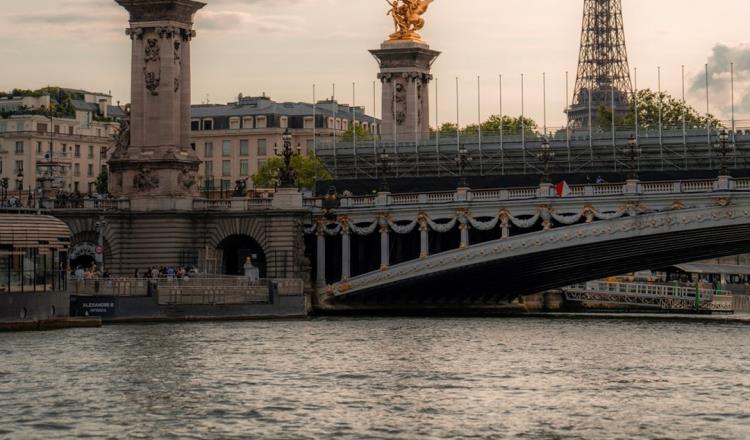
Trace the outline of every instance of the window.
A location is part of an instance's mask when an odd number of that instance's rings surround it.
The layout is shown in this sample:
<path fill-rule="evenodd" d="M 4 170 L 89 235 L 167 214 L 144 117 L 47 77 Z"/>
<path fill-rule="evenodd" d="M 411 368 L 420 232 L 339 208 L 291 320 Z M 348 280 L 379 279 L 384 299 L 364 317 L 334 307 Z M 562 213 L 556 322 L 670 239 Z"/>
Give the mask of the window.
<path fill-rule="evenodd" d="M 24 162 L 22 161 L 16 161 L 15 164 L 15 174 L 17 174 L 23 172 L 24 168 Z"/>
<path fill-rule="evenodd" d="M 313 117 L 305 117 L 304 120 L 304 128 L 306 129 L 310 129 L 314 128 L 313 124 L 314 120 Z"/>
<path fill-rule="evenodd" d="M 81 164 L 78 163 L 74 164 L 74 176 L 78 177 L 79 175 L 80 177 L 80 165 Z"/>
<path fill-rule="evenodd" d="M 191 143 L 190 145 L 192 150 L 195 151 L 196 151 L 196 143 Z"/>
<path fill-rule="evenodd" d="M 313 151 L 315 148 L 314 139 L 307 139 L 306 142 L 307 151 Z"/>
<path fill-rule="evenodd" d="M 107 151 L 107 147 L 103 146 L 100 149 L 100 159 L 105 160 L 106 158 Z"/>
<path fill-rule="evenodd" d="M 24 142 L 22 141 L 16 141 L 15 146 L 15 153 L 18 154 L 23 154 L 24 152 Z"/>
<path fill-rule="evenodd" d="M 287 128 L 288 126 L 288 117 L 286 116 L 282 116 L 280 119 L 280 128 Z"/>
<path fill-rule="evenodd" d="M 200 129 L 200 120 L 192 120 L 191 123 L 191 131 L 199 131 Z"/>
<path fill-rule="evenodd" d="M 93 159 L 94 155 L 94 146 L 90 146 L 92 145 L 88 146 L 88 157 L 89 159 Z"/>
<path fill-rule="evenodd" d="M 243 159 L 241 160 L 240 161 L 240 177 L 244 177 L 248 176 L 249 171 L 248 166 L 248 161 L 247 159 Z"/>
<path fill-rule="evenodd" d="M 79 182 L 74 182 L 74 192 L 78 193 L 79 192 L 80 192 Z"/>
<path fill-rule="evenodd" d="M 36 147 L 36 152 L 40 154 L 41 152 L 42 154 L 42 142 L 38 141 L 37 140 Z"/>
<path fill-rule="evenodd" d="M 231 161 L 227 160 L 223 160 L 225 161 L 222 161 L 222 176 L 225 177 L 231 176 Z"/>
<path fill-rule="evenodd" d="M 252 129 L 254 125 L 254 118 L 252 117 L 244 117 L 242 123 L 243 124 L 243 128 L 248 129 Z"/>
<path fill-rule="evenodd" d="M 60 125 L 55 125 L 54 128 L 54 133 L 60 133 Z"/>
<path fill-rule="evenodd" d="M 231 117 L 229 121 L 229 128 L 233 130 L 240 129 L 240 123 L 241 121 L 239 117 Z"/>
<path fill-rule="evenodd" d="M 80 158 L 80 153 L 81 155 L 80 149 L 80 145 L 75 145 L 74 153 L 74 157 L 79 158 Z"/>
<path fill-rule="evenodd" d="M 69 135 L 73 135 L 74 133 L 74 128 L 73 126 L 69 126 L 68 129 L 68 133 Z"/>
<path fill-rule="evenodd" d="M 204 147 L 204 156 L 205 158 L 209 158 L 213 157 L 213 143 L 211 142 L 205 142 Z"/>
<path fill-rule="evenodd" d="M 265 139 L 258 139 L 257 150 L 257 155 L 260 156 L 266 156 L 267 154 L 267 140 Z"/>
<path fill-rule="evenodd" d="M 45 123 L 37 123 L 37 132 L 42 133 L 46 132 L 47 130 L 47 124 Z"/>
<path fill-rule="evenodd" d="M 63 143 L 61 147 L 62 147 L 62 153 L 66 153 L 67 151 L 67 144 Z"/>
<path fill-rule="evenodd" d="M 211 161 L 205 161 L 204 164 L 205 174 L 206 178 L 210 178 L 213 177 L 213 162 Z"/>
<path fill-rule="evenodd" d="M 88 164 L 87 175 L 89 177 L 93 177 L 93 164 Z"/>
<path fill-rule="evenodd" d="M 247 140 L 240 140 L 240 156 L 248 156 L 249 154 L 249 141 Z"/>
<path fill-rule="evenodd" d="M 258 167 L 259 171 L 267 162 L 267 159 L 258 159 Z"/>
<path fill-rule="evenodd" d="M 213 120 L 211 119 L 207 119 L 203 120 L 203 130 L 213 130 Z"/>
<path fill-rule="evenodd" d="M 224 140 L 222 144 L 222 156 L 225 157 L 231 157 L 232 153 L 232 145 L 230 140 Z"/>
<path fill-rule="evenodd" d="M 88 193 L 92 194 L 95 193 L 95 183 L 93 182 L 89 182 L 88 185 Z"/>
<path fill-rule="evenodd" d="M 267 126 L 267 121 L 265 116 L 259 116 L 257 117 L 256 118 L 256 128 L 266 128 Z"/>
<path fill-rule="evenodd" d="M 3 162 L 4 161 L 0 160 L 0 175 L 2 175 L 3 171 Z"/>

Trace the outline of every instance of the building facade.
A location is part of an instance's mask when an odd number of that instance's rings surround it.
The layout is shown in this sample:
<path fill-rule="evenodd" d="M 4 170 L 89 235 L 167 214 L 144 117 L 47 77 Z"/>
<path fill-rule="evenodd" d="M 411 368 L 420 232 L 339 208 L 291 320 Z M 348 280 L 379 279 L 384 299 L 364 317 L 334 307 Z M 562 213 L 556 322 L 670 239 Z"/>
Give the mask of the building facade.
<path fill-rule="evenodd" d="M 119 128 L 118 120 L 127 115 L 121 107 L 112 105 L 110 95 L 71 90 L 71 95 L 78 99 L 70 100 L 71 112 L 63 117 L 45 115 L 43 110 L 55 104 L 55 98 L 50 96 L 30 97 L 0 97 L 0 169 L 0 178 L 8 181 L 8 194 L 38 189 L 44 179 L 50 180 L 54 189 L 65 192 L 94 193 L 97 178 L 104 168 L 113 145 L 113 136 Z"/>
<path fill-rule="evenodd" d="M 314 152 L 318 144 L 331 144 L 336 138 L 340 139 L 348 132 L 352 136 L 351 126 L 361 127 L 358 132 L 371 138 L 380 135 L 380 121 L 366 114 L 363 107 L 354 107 L 331 100 L 320 101 L 314 104 L 297 102 L 276 102 L 267 96 L 253 97 L 244 97 L 240 95 L 237 101 L 223 105 L 194 105 L 192 109 L 191 130 L 191 144 L 202 161 L 199 171 L 199 178 L 204 188 L 227 189 L 233 187 L 235 181 L 250 178 L 283 146 L 282 135 L 288 128 L 292 136 L 292 147 L 302 154 Z"/>

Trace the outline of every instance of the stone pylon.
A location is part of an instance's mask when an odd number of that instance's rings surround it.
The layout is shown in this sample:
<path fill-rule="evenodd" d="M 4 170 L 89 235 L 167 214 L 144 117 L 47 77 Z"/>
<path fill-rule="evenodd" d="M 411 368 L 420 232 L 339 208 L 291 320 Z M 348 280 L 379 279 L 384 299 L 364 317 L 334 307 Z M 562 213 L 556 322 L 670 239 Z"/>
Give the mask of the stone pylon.
<path fill-rule="evenodd" d="M 125 31 L 132 41 L 131 108 L 129 123 L 129 137 L 124 132 L 110 161 L 110 194 L 131 199 L 131 209 L 191 209 L 192 199 L 198 194 L 197 172 L 200 162 L 190 145 L 191 93 L 191 77 L 190 44 L 195 32 L 192 28 L 194 14 L 206 4 L 191 0 L 114 0 L 130 13 L 130 27 Z"/>
<path fill-rule="evenodd" d="M 430 72 L 432 64 L 441 53 L 430 49 L 426 43 L 419 41 L 390 41 L 383 42 L 380 49 L 369 51 L 379 63 L 380 71 L 378 77 L 382 83 L 382 103 L 381 140 L 388 142 L 419 142 L 430 137 L 429 84 L 432 79 Z"/>

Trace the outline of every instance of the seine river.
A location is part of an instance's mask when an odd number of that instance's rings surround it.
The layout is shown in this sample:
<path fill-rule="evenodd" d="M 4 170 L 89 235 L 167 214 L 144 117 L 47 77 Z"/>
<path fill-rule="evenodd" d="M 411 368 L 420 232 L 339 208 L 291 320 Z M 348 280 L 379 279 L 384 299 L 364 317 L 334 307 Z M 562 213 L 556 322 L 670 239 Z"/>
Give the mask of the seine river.
<path fill-rule="evenodd" d="M 629 319 L 320 319 L 309 321 L 285 321 L 107 326 L 101 329 L 78 329 L 44 333 L 0 334 L 0 438 L 259 438 L 264 439 L 369 438 L 405 439 L 426 438 L 626 439 L 750 439 L 750 319 L 709 322 Z"/>

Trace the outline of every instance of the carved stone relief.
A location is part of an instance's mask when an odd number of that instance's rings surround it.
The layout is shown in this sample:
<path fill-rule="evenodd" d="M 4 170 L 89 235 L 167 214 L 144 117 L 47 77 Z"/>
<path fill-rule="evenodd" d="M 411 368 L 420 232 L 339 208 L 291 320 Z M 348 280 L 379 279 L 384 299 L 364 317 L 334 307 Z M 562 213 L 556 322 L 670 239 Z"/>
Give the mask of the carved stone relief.
<path fill-rule="evenodd" d="M 160 53 L 159 40 L 150 38 L 146 40 L 144 63 L 144 72 L 145 86 L 153 96 L 159 95 L 158 90 L 161 80 L 161 68 L 160 63 L 161 57 Z"/>

